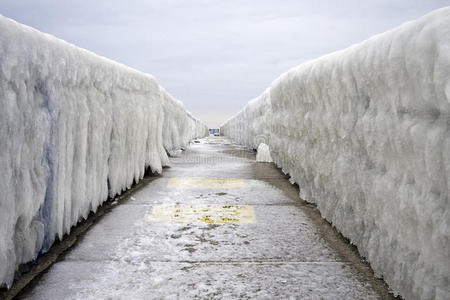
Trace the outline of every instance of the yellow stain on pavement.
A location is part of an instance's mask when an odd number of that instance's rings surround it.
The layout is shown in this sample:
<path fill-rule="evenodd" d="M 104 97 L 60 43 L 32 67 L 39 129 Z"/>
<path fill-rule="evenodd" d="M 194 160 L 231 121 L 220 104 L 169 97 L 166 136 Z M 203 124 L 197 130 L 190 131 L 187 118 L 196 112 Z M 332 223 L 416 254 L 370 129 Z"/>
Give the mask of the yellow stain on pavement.
<path fill-rule="evenodd" d="M 249 205 L 156 205 L 152 210 L 148 216 L 148 221 L 153 222 L 164 222 L 187 223 L 256 223 L 256 219 L 253 206 Z"/>
<path fill-rule="evenodd" d="M 214 178 L 192 177 L 184 177 L 180 178 L 170 178 L 169 183 L 168 181 L 167 187 L 172 188 L 177 188 L 181 187 L 188 188 L 194 188 L 198 187 L 203 188 L 240 188 L 244 186 L 243 179 L 237 178 Z"/>

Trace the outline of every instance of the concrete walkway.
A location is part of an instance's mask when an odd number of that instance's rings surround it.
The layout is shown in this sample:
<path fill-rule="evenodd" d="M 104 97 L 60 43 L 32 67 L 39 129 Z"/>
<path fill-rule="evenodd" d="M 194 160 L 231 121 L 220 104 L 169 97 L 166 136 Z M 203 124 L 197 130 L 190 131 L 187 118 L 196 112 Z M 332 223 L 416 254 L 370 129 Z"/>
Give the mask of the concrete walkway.
<path fill-rule="evenodd" d="M 133 193 L 129 199 L 122 202 L 90 229 L 78 243 L 43 275 L 34 286 L 20 296 L 25 299 L 209 299 L 253 298 L 264 299 L 377 299 L 390 297 L 382 281 L 374 279 L 369 267 L 361 261 L 355 250 L 342 239 L 329 224 L 322 220 L 315 208 L 298 199 L 298 191 L 273 164 L 255 162 L 254 154 L 219 137 L 211 137 L 194 144 L 178 158 L 172 159 L 172 167 L 165 169 L 163 176 L 145 178 L 143 187 Z"/>

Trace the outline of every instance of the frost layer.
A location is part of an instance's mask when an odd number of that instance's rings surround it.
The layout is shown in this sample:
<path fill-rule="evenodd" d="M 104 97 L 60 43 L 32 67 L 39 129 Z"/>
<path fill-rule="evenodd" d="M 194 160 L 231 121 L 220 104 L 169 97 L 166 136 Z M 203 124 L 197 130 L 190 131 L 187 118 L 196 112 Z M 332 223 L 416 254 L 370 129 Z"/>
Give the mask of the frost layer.
<path fill-rule="evenodd" d="M 141 179 L 147 168 L 159 173 L 168 162 L 166 151 L 172 151 L 185 147 L 190 139 L 207 135 L 207 127 L 189 114 L 181 103 L 173 98 L 161 88 L 152 76 L 132 69 L 0 16 L 0 247 L 0 285 L 11 285 L 17 265 L 34 260 L 38 254 L 47 251 L 55 240 L 70 232 L 70 228 L 104 202 L 108 196 L 119 194 Z"/>
<path fill-rule="evenodd" d="M 270 155 L 270 151 L 269 146 L 264 143 L 262 143 L 258 146 L 257 150 L 256 161 L 259 162 L 273 162 L 273 161 Z"/>
<path fill-rule="evenodd" d="M 273 82 L 270 89 L 254 100 L 221 127 L 221 132 L 238 142 L 253 148 L 261 138 L 267 140 L 274 160 L 300 187 L 300 195 L 304 200 L 316 203 L 323 216 L 356 245 L 363 256 L 367 258 L 376 274 L 383 277 L 395 293 L 401 294 L 405 299 L 446 299 L 450 293 L 450 206 L 449 202 L 450 168 L 450 8 L 444 8 L 346 49 L 293 68 Z"/>

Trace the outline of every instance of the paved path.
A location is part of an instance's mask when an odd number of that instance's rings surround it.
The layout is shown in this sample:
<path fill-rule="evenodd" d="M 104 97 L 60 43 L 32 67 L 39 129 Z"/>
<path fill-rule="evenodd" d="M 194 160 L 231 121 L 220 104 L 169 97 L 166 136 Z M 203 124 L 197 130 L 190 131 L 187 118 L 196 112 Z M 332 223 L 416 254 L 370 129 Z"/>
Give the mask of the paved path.
<path fill-rule="evenodd" d="M 174 299 L 212 298 L 229 299 L 238 298 L 283 299 L 376 299 L 389 297 L 382 282 L 374 279 L 369 268 L 349 245 L 322 219 L 314 208 L 299 199 L 297 190 L 273 164 L 256 163 L 254 154 L 219 137 L 211 137 L 194 144 L 178 158 L 172 159 L 172 168 L 165 169 L 164 176 L 144 178 L 145 184 L 128 199 L 123 201 L 91 228 L 77 244 L 45 273 L 21 298 L 30 299 Z"/>

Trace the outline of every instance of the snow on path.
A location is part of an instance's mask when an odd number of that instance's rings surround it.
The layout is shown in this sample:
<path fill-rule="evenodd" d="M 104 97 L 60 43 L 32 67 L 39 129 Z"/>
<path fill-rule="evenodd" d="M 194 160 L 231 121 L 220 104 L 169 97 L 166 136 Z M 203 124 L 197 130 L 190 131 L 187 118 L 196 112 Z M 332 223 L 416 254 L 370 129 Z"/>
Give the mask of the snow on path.
<path fill-rule="evenodd" d="M 261 299 L 286 299 L 290 298 L 313 299 L 380 299 L 387 296 L 387 291 L 383 284 L 373 278 L 368 267 L 360 262 L 360 258 L 345 241 L 341 240 L 328 223 L 319 228 L 304 211 L 309 209 L 298 198 L 297 191 L 273 164 L 256 163 L 254 154 L 214 137 L 193 145 L 179 157 L 171 159 L 172 167 L 160 177 L 146 179 L 148 184 L 132 195 L 134 199 L 116 207 L 89 230 L 76 246 L 46 272 L 33 288 L 23 295 L 23 299 Z M 325 231 L 332 231 L 331 238 Z M 317 213 L 316 221 L 322 221 Z"/>

